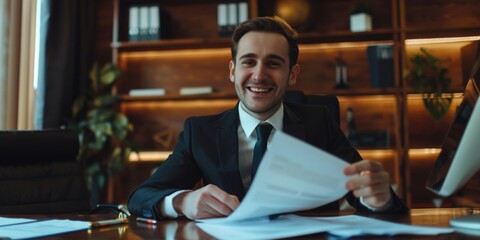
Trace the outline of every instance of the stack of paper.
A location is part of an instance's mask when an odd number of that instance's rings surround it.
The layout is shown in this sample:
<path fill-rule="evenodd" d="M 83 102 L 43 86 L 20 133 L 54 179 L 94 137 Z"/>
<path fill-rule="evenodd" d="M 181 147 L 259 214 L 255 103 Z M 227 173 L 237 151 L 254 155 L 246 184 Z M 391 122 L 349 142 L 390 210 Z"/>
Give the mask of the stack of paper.
<path fill-rule="evenodd" d="M 345 185 L 349 178 L 343 174 L 343 169 L 349 164 L 344 161 L 313 146 L 296 139 L 280 131 L 276 131 L 258 169 L 255 179 L 245 197 L 237 209 L 229 217 L 199 220 L 198 226 L 212 236 L 222 239 L 263 239 L 282 238 L 324 232 L 344 237 L 356 236 L 366 234 L 385 235 L 406 234 L 432 235 L 452 232 L 452 229 L 414 226 L 387 222 L 353 215 L 349 216 L 314 218 L 315 217 L 302 217 L 290 214 L 271 219 L 269 216 L 275 216 L 279 214 L 315 208 L 339 199 L 347 193 Z"/>
<path fill-rule="evenodd" d="M 54 220 L 42 220 L 19 218 L 8 218 L 0 217 L 0 236 L 5 238 L 12 239 L 27 239 L 47 236 L 70 232 L 89 229 L 92 223 L 84 221 L 62 220 L 52 219 Z"/>

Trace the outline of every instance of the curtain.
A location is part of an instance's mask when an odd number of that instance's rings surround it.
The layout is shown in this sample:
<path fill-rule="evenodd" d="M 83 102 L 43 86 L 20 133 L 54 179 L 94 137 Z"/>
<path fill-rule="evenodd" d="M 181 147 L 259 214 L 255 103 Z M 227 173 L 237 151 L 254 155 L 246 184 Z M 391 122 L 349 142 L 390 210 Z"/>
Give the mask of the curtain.
<path fill-rule="evenodd" d="M 34 75 L 35 43 L 35 10 L 36 0 L 0 0 L 0 130 L 20 130 L 33 128 L 34 98 L 34 91 L 33 87 Z"/>
<path fill-rule="evenodd" d="M 71 118 L 71 105 L 80 92 L 84 91 L 88 78 L 88 72 L 91 65 L 91 52 L 94 16 L 93 12 L 94 0 L 42 0 L 49 1 L 49 18 L 46 38 L 45 61 L 44 65 L 45 69 L 45 73 L 39 79 L 39 89 L 43 90 L 44 102 L 42 103 L 43 109 L 43 128 L 57 128 L 65 125 Z"/>

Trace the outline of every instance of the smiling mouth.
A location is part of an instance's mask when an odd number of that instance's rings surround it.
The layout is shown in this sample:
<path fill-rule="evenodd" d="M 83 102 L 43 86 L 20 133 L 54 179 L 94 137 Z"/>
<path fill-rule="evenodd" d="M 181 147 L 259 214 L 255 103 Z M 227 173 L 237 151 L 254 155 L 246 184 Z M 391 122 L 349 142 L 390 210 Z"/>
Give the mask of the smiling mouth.
<path fill-rule="evenodd" d="M 273 88 L 264 88 L 252 87 L 248 87 L 246 88 L 255 93 L 267 93 L 273 90 Z"/>

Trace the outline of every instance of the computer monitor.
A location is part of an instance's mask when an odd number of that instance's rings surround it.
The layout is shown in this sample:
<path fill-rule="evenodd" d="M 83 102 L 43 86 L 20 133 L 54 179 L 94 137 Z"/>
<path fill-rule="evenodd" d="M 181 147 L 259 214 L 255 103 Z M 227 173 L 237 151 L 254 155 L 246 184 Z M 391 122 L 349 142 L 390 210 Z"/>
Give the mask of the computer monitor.
<path fill-rule="evenodd" d="M 474 65 L 475 72 L 473 71 L 465 89 L 462 101 L 458 108 L 453 122 L 445 138 L 441 151 L 431 172 L 426 184 L 426 188 L 441 196 L 449 196 L 458 190 L 476 173 L 480 170 L 480 103 L 477 102 L 480 92 L 480 59 L 479 57 Z M 480 233 L 480 215 L 471 215 L 454 219 L 449 223 L 454 227 L 469 229 L 474 229 Z"/>

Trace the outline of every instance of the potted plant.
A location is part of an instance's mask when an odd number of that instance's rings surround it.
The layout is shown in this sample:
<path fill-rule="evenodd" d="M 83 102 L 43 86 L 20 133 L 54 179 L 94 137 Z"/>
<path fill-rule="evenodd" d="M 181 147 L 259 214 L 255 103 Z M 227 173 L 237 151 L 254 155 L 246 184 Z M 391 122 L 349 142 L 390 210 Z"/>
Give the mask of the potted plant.
<path fill-rule="evenodd" d="M 442 61 L 428 52 L 425 48 L 421 48 L 420 52 L 413 54 L 410 58 L 411 67 L 406 73 L 406 78 L 410 85 L 414 88 L 417 93 L 421 94 L 425 107 L 433 118 L 437 120 L 441 119 L 448 113 L 453 97 L 453 93 L 449 92 L 449 88 L 452 80 L 448 76 L 448 69 L 442 66 Z"/>
<path fill-rule="evenodd" d="M 358 32 L 371 31 L 372 29 L 372 8 L 370 4 L 366 2 L 362 1 L 357 1 L 353 6 L 351 10 L 350 11 L 350 30 L 353 32 Z"/>
<path fill-rule="evenodd" d="M 120 70 L 116 69 L 114 65 L 110 63 L 105 64 L 102 68 L 95 62 L 89 74 L 89 80 L 87 90 L 74 101 L 72 108 L 73 121 L 68 127 L 75 130 L 79 135 L 80 147 L 78 158 L 83 164 L 86 174 L 87 184 L 91 191 L 92 195 L 98 194 L 99 189 L 103 188 L 108 179 L 113 179 L 122 168 L 124 164 L 128 159 L 135 146 L 130 138 L 133 131 L 133 126 L 125 115 L 121 113 L 116 109 L 116 105 L 120 100 L 119 96 L 113 94 L 113 88 L 120 74 Z M 92 196 L 92 204 L 98 203 L 99 196 Z"/>

